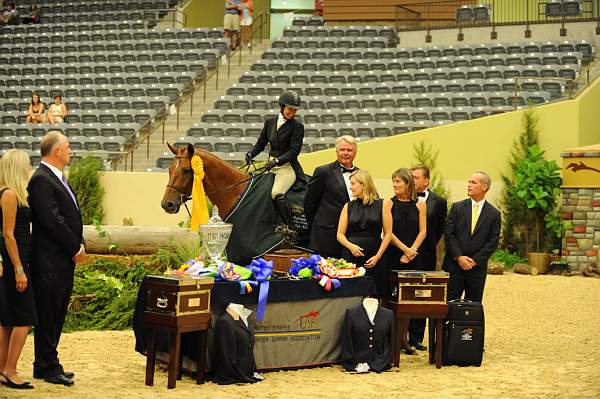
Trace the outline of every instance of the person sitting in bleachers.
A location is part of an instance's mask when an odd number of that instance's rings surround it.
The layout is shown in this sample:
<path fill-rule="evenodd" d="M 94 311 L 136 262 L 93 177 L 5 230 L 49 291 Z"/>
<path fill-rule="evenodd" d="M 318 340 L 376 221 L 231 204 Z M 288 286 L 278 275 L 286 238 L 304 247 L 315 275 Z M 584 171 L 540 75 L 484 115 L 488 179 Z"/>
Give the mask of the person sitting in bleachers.
<path fill-rule="evenodd" d="M 68 113 L 66 105 L 60 101 L 62 100 L 60 95 L 54 95 L 54 102 L 49 106 L 48 113 L 48 122 L 52 124 L 57 124 L 64 123 Z"/>
<path fill-rule="evenodd" d="M 42 21 L 41 20 L 40 10 L 36 3 L 32 3 L 30 12 L 27 16 L 22 19 L 22 23 L 25 24 L 31 24 L 33 23 L 38 24 Z"/>
<path fill-rule="evenodd" d="M 44 123 L 45 119 L 45 106 L 43 102 L 41 102 L 40 97 L 38 93 L 33 93 L 31 103 L 28 109 L 27 116 L 27 123 Z"/>
<path fill-rule="evenodd" d="M 18 14 L 16 9 L 15 8 L 14 3 L 10 2 L 9 1 L 6 5 L 6 9 L 3 11 L 1 16 L 0 17 L 0 25 L 4 24 L 5 25 L 14 25 L 18 24 Z"/>

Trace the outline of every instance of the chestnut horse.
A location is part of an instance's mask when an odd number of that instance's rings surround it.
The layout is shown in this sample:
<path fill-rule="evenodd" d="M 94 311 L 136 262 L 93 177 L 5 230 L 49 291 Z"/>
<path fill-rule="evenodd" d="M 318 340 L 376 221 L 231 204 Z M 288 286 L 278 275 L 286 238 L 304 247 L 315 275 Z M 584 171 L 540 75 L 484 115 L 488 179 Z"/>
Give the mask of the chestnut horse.
<path fill-rule="evenodd" d="M 257 174 L 255 179 L 212 154 L 195 148 L 191 143 L 181 149 L 167 143 L 170 150 L 175 156 L 169 169 L 169 180 L 161 204 L 166 213 L 178 213 L 182 204 L 191 198 L 194 174 L 191 168 L 191 159 L 195 154 L 202 158 L 205 173 L 203 183 L 206 194 L 212 203 L 217 206 L 222 219 L 233 224 L 233 228 L 227 249 L 228 259 L 239 264 L 245 264 L 255 257 L 260 256 L 283 243 L 283 237 L 277 232 L 276 227 L 280 221 L 270 196 L 273 174 Z M 307 242 L 308 233 L 302 207 L 305 188 L 298 190 L 290 190 L 285 197 L 294 204 L 292 208 L 295 213 L 296 227 L 299 234 L 298 244 Z"/>
<path fill-rule="evenodd" d="M 196 149 L 191 143 L 181 149 L 167 143 L 168 147 L 175 156 L 169 170 L 169 181 L 160 205 L 168 213 L 178 213 L 181 206 L 184 202 L 191 198 L 194 174 L 191 168 L 191 159 L 194 154 L 202 158 L 205 174 L 203 181 L 204 189 L 212 204 L 218 207 L 221 218 L 225 219 L 231 211 L 248 184 L 249 175 L 235 168 L 227 162 L 204 150 Z"/>

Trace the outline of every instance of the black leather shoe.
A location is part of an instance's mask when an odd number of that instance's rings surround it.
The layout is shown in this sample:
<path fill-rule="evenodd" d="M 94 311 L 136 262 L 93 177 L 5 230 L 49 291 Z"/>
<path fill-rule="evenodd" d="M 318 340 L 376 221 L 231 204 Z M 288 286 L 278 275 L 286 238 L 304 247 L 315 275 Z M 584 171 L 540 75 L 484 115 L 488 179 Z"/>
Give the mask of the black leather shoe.
<path fill-rule="evenodd" d="M 1 383 L 7 387 L 14 389 L 32 389 L 35 387 L 32 385 L 28 382 L 24 382 L 20 384 L 15 383 L 9 379 L 6 375 L 2 374 L 2 376 L 4 379 L 4 381 L 0 381 Z"/>
<path fill-rule="evenodd" d="M 61 385 L 70 386 L 74 385 L 74 382 L 70 379 L 66 377 L 62 374 L 59 375 L 51 377 L 48 377 L 44 378 L 44 381 L 53 384 Z"/>
<path fill-rule="evenodd" d="M 41 371 L 37 370 L 34 369 L 33 376 L 33 378 L 38 379 L 43 379 L 44 377 L 43 373 Z M 75 375 L 73 372 L 66 371 L 62 374 L 67 378 L 72 379 L 76 376 Z"/>
<path fill-rule="evenodd" d="M 427 349 L 427 347 L 423 345 L 424 344 L 418 342 L 411 345 L 411 346 L 420 351 L 426 351 Z"/>
<path fill-rule="evenodd" d="M 405 346 L 401 347 L 402 352 L 403 352 L 408 355 L 414 355 L 416 354 L 415 350 L 414 350 L 409 346 Z"/>

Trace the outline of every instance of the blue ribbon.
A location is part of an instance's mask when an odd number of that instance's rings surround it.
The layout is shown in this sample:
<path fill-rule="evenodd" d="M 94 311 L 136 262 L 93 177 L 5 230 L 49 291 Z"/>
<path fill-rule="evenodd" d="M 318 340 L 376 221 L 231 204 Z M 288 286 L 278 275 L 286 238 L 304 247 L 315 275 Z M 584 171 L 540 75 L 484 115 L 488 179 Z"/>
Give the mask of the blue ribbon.
<path fill-rule="evenodd" d="M 264 319 L 269 289 L 269 279 L 271 276 L 273 269 L 273 262 L 264 260 L 263 258 L 253 259 L 251 264 L 245 267 L 251 270 L 256 281 L 250 282 L 253 285 L 260 284 L 258 303 L 256 313 L 256 319 L 260 321 Z"/>
<path fill-rule="evenodd" d="M 289 273 L 293 275 L 298 275 L 299 271 L 305 268 L 309 268 L 313 273 L 313 275 L 321 274 L 320 269 L 318 263 L 322 259 L 320 255 L 314 254 L 316 255 L 311 255 L 308 259 L 303 257 L 296 259 L 292 259 L 292 265 L 289 270 Z"/>

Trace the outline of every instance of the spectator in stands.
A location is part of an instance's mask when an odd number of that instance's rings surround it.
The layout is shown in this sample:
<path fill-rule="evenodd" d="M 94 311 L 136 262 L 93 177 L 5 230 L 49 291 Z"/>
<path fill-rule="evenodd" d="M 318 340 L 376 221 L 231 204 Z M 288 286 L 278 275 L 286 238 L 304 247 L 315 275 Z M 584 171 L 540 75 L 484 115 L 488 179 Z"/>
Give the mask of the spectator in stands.
<path fill-rule="evenodd" d="M 44 116 L 45 108 L 44 103 L 40 102 L 40 97 L 38 93 L 33 93 L 31 103 L 28 109 L 27 116 L 27 123 L 44 123 L 45 114 Z"/>
<path fill-rule="evenodd" d="M 224 28 L 224 36 L 230 38 L 231 42 L 231 49 L 232 51 L 236 49 L 240 27 L 240 8 L 241 0 L 226 0 L 225 3 Z"/>
<path fill-rule="evenodd" d="M 241 15 L 240 13 L 241 36 L 241 40 L 242 46 L 246 44 L 251 48 L 252 30 L 252 19 L 253 7 L 252 0 L 242 0 L 240 5 Z"/>
<path fill-rule="evenodd" d="M 314 16 L 323 16 L 323 12 L 324 0 L 315 0 L 314 5 Z"/>
<path fill-rule="evenodd" d="M 22 23 L 24 24 L 39 23 L 41 22 L 40 12 L 39 8 L 36 3 L 32 3 L 30 12 L 27 16 L 22 19 Z"/>
<path fill-rule="evenodd" d="M 61 102 L 61 95 L 54 95 L 54 102 L 49 106 L 48 111 L 48 122 L 52 124 L 57 124 L 64 123 L 68 112 L 65 104 Z"/>
<path fill-rule="evenodd" d="M 18 24 L 18 14 L 14 4 L 15 3 L 9 2 L 6 5 L 6 9 L 5 9 L 0 17 L 0 24 L 10 25 L 14 25 Z"/>

